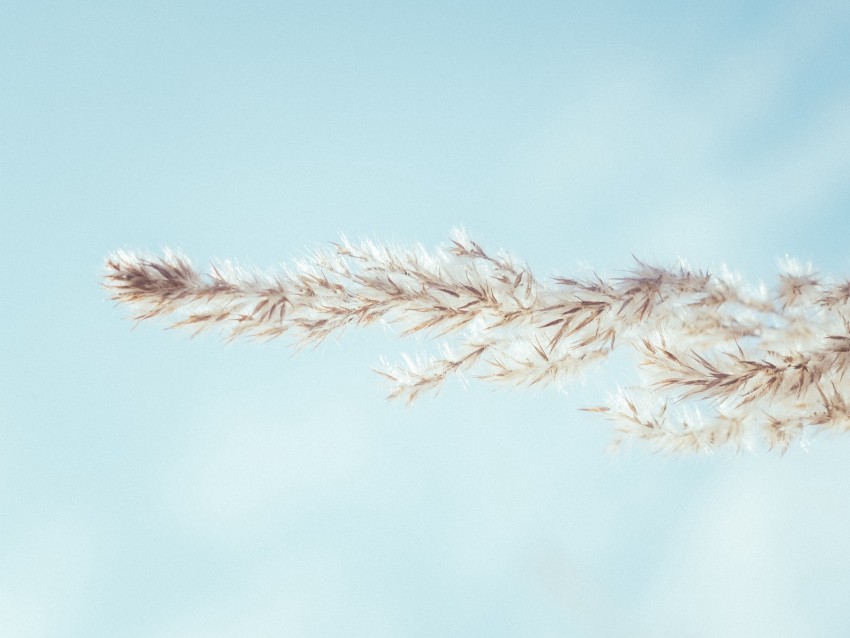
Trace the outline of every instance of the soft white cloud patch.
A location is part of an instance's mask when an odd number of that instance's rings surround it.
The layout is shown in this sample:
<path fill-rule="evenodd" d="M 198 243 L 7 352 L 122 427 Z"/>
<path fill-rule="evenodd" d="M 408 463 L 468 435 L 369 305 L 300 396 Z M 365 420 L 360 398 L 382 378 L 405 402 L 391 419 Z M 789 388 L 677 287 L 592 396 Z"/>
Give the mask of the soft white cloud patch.
<path fill-rule="evenodd" d="M 846 575 L 850 559 L 846 544 L 850 521 L 846 516 L 849 498 L 824 487 L 846 479 L 842 454 L 846 459 L 847 445 L 839 445 L 818 455 L 799 453 L 780 459 L 739 459 L 703 498 L 696 495 L 691 510 L 681 518 L 654 581 L 645 593 L 645 604 L 633 621 L 648 635 L 689 635 L 698 636 L 743 635 L 757 637 L 832 635 L 841 632 L 850 618 L 843 603 L 850 580 Z"/>
<path fill-rule="evenodd" d="M 700 635 L 746 635 L 754 638 L 791 635 L 804 636 L 806 624 L 790 592 L 781 537 L 777 532 L 781 519 L 781 507 L 765 480 L 752 473 L 740 472 L 729 476 L 725 485 L 720 485 L 708 499 L 699 505 L 679 531 L 678 540 L 673 545 L 656 584 L 648 594 L 642 624 L 663 634 Z"/>
<path fill-rule="evenodd" d="M 89 604 L 93 581 L 92 564 L 97 557 L 90 531 L 78 521 L 70 522 L 60 520 L 40 519 L 37 527 L 32 528 L 24 537 L 12 542 L 7 541 L 0 551 L 0 636 L 32 636 L 73 635 L 81 620 L 80 614 L 84 606 Z"/>
<path fill-rule="evenodd" d="M 254 638 L 276 638 L 282 636 L 301 636 L 328 637 L 342 635 L 380 637 L 398 636 L 400 631 L 392 629 L 392 610 L 371 604 L 358 594 L 357 584 L 333 555 L 311 547 L 305 551 L 285 554 L 283 559 L 273 559 L 254 573 L 251 586 L 229 597 L 220 607 L 189 610 L 154 633 L 159 638 L 228 638 L 234 636 L 250 636 Z"/>
<path fill-rule="evenodd" d="M 240 415 L 225 406 L 192 429 L 186 448 L 175 460 L 175 466 L 166 486 L 176 516 L 192 527 L 208 531 L 213 529 L 230 533 L 242 528 L 247 522 L 310 498 L 325 488 L 343 493 L 355 483 L 369 456 L 368 431 L 356 406 L 334 405 L 317 411 L 315 415 L 259 419 L 249 415 Z"/>

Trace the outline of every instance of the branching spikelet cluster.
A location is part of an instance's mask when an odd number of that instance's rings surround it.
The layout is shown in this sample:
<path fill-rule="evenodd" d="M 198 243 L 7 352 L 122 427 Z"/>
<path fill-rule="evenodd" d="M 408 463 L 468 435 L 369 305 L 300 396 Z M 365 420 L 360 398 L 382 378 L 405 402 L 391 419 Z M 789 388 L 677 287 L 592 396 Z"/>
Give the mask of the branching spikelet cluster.
<path fill-rule="evenodd" d="M 355 244 L 344 238 L 276 273 L 250 272 L 227 262 L 215 263 L 206 274 L 195 269 L 187 258 L 172 252 L 153 257 L 118 251 L 107 259 L 105 284 L 116 301 L 134 306 L 137 321 L 165 316 L 196 333 L 215 327 L 230 339 L 242 336 L 269 339 L 288 334 L 296 348 L 317 343 L 350 327 L 382 322 L 399 326 L 403 336 L 425 332 L 439 341 L 434 355 L 383 363 L 378 371 L 391 385 L 389 397 L 410 402 L 425 393 L 438 391 L 451 375 L 487 382 L 527 386 L 566 383 L 622 346 L 638 354 L 642 383 L 616 392 L 605 405 L 586 408 L 615 421 L 615 443 L 641 439 L 655 448 L 671 452 L 711 451 L 718 447 L 786 449 L 823 430 L 850 431 L 850 332 L 845 314 L 850 307 L 850 281 L 832 282 L 793 260 L 783 261 L 776 290 L 750 286 L 725 269 L 714 275 L 681 264 L 670 269 L 638 261 L 622 276 L 537 279 L 527 266 L 502 253 L 489 253 L 459 230 L 454 232 L 450 244 L 432 254 L 421 248 L 398 249 L 368 241 Z"/>

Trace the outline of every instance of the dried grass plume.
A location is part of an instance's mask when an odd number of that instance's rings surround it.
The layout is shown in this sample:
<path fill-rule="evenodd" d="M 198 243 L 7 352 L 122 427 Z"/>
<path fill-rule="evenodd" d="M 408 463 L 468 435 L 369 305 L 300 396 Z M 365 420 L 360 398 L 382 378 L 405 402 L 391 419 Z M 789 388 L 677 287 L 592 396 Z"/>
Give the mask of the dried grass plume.
<path fill-rule="evenodd" d="M 605 360 L 617 348 L 626 348 L 637 354 L 641 384 L 615 392 L 606 405 L 586 408 L 614 421 L 614 443 L 639 440 L 666 452 L 711 451 L 719 447 L 785 449 L 821 431 L 850 431 L 850 388 L 844 374 L 850 366 L 850 281 L 833 281 L 792 260 L 783 261 L 776 288 L 752 287 L 726 270 L 711 274 L 686 267 L 662 268 L 636 259 L 623 276 L 537 279 L 527 266 L 504 253 L 491 253 L 456 229 L 449 244 L 436 251 L 394 248 L 369 241 L 354 243 L 342 239 L 277 273 L 250 272 L 227 262 L 214 263 L 207 272 L 199 272 L 186 257 L 170 251 L 154 256 L 118 251 L 107 258 L 104 284 L 116 301 L 133 307 L 136 321 L 163 317 L 196 333 L 213 328 L 232 339 L 240 336 L 271 339 L 287 334 L 296 347 L 315 344 L 348 328 L 382 321 L 398 325 L 403 336 L 423 331 L 440 341 L 434 355 L 383 364 L 377 371 L 390 383 L 389 397 L 411 402 L 424 393 L 437 391 L 451 375 L 462 372 L 484 382 L 529 386 L 568 381 L 585 368 Z"/>

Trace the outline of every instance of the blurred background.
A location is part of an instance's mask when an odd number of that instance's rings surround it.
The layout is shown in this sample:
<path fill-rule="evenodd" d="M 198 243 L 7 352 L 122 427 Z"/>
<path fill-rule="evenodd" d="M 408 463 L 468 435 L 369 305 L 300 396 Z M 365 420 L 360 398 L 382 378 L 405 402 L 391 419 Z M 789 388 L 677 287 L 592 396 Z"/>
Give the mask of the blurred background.
<path fill-rule="evenodd" d="M 728 266 L 754 281 L 772 282 L 777 259 L 790 254 L 838 276 L 850 272 L 850 5 L 845 2 L 529 2 L 13 2 L 0 19 L 0 551 L 0 635 L 186 637 L 265 636 L 835 636 L 850 633 L 850 436 L 816 438 L 808 450 L 666 459 L 640 447 L 609 455 L 610 424 L 578 411 L 629 378 L 610 366 L 569 387 L 526 391 L 456 383 L 408 408 L 384 400 L 386 386 L 371 370 L 381 357 L 429 349 L 427 339 L 397 340 L 389 327 L 358 331 L 294 356 L 284 342 L 223 344 L 212 334 L 195 339 L 153 323 L 136 327 L 99 286 L 105 256 L 114 249 L 182 249 L 198 264 L 225 257 L 247 266 L 274 267 L 340 235 L 435 247 L 459 224 L 488 249 L 508 248 L 542 276 L 573 273 L 588 265 L 613 276 L 631 264 L 631 254 L 667 266 L 680 256 L 697 268 Z"/>

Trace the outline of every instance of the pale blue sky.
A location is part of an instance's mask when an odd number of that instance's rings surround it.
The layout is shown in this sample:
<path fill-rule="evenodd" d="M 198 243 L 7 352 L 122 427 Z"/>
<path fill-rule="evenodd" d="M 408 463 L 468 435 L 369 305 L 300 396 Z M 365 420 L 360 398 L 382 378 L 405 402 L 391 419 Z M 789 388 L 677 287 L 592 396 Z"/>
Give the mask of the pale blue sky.
<path fill-rule="evenodd" d="M 835 274 L 850 273 L 850 6 L 845 2 L 727 2 L 697 7 L 672 2 L 510 3 L 10 2 L 0 21 L 0 300 L 0 636 L 715 636 L 836 636 L 850 632 L 850 470 L 850 437 L 817 440 L 808 453 L 669 460 L 636 450 L 607 456 L 608 424 L 577 411 L 620 379 L 609 369 L 566 391 L 524 392 L 455 384 L 407 409 L 384 401 L 385 386 L 369 370 L 381 357 L 429 347 L 375 328 L 291 357 L 284 343 L 222 345 L 213 335 L 192 340 L 152 324 L 134 329 L 98 286 L 104 255 L 117 248 L 179 247 L 199 263 L 218 257 L 269 268 L 340 233 L 436 246 L 458 224 L 487 246 L 512 250 L 542 275 L 592 265 L 611 273 L 629 264 L 632 255 L 668 263 L 679 256 L 702 268 L 724 263 L 754 279 L 771 277 L 777 258 L 790 253 Z"/>

